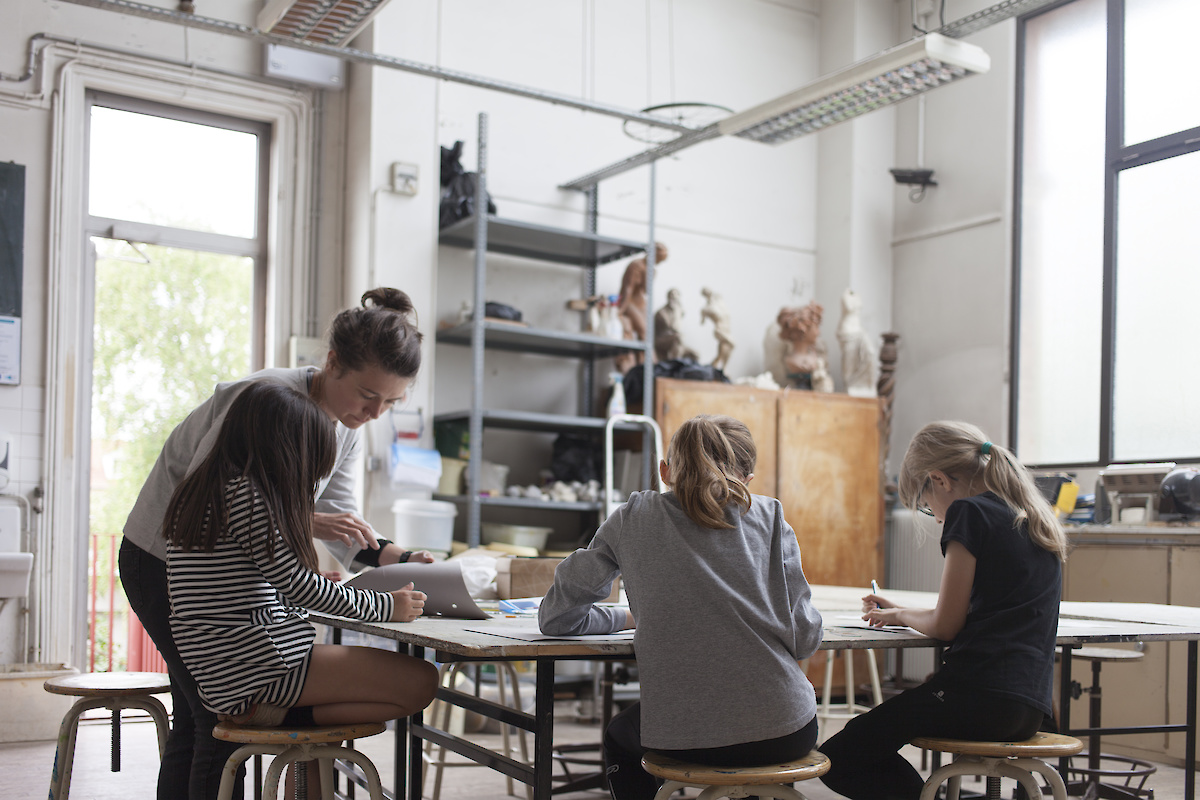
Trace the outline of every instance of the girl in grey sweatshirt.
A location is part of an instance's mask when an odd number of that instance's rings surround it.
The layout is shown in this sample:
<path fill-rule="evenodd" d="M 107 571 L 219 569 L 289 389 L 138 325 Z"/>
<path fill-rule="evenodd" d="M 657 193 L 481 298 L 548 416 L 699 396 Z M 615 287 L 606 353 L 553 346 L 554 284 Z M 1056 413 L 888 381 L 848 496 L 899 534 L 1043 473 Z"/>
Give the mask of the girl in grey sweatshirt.
<path fill-rule="evenodd" d="M 604 754 L 612 795 L 619 800 L 654 797 L 657 781 L 640 767 L 641 757 L 649 748 L 686 761 L 722 766 L 758 766 L 803 757 L 814 747 L 817 737 L 815 692 L 798 662 L 814 654 L 822 638 L 822 621 L 802 570 L 800 550 L 778 500 L 749 493 L 757 452 L 745 424 L 729 417 L 700 415 L 684 423 L 672 438 L 659 472 L 671 492 L 638 492 L 603 523 L 588 548 L 576 551 L 560 564 L 538 614 L 542 632 L 555 635 L 602 634 L 633 627 L 642 701 L 615 716 L 604 736 Z M 594 605 L 607 597 L 615 576 L 622 575 L 630 610 Z"/>

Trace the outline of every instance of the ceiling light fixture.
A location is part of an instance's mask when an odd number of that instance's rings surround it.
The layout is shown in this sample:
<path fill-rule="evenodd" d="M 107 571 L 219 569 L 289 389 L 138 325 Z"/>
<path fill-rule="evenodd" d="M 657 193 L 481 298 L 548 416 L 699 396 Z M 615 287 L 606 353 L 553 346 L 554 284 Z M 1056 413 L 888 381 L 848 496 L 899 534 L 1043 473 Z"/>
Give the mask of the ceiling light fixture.
<path fill-rule="evenodd" d="M 348 42 L 364 28 L 388 0 L 269 0 L 257 17 L 257 29 L 298 40 L 336 46 Z"/>
<path fill-rule="evenodd" d="M 948 37 L 957 39 L 997 23 L 1019 15 L 1030 14 L 1059 0 L 1005 0 L 996 4 L 954 21 L 938 29 L 937 32 Z"/>
<path fill-rule="evenodd" d="M 823 77 L 795 91 L 726 118 L 717 123 L 719 132 L 773 145 L 819 130 L 971 75 L 986 73 L 990 67 L 990 58 L 981 48 L 933 32 L 880 53 Z"/>

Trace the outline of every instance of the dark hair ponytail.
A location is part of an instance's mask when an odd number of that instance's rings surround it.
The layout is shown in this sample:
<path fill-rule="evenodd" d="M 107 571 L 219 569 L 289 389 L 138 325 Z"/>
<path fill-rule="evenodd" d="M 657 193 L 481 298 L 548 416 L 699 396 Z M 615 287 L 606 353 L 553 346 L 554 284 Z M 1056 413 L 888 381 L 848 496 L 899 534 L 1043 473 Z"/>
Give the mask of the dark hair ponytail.
<path fill-rule="evenodd" d="M 672 489 L 687 516 L 696 523 L 707 528 L 727 529 L 733 527 L 726 517 L 726 507 L 732 504 L 746 510 L 750 509 L 751 497 L 746 482 L 755 469 L 756 447 L 748 428 L 740 421 L 728 416 L 700 415 L 683 423 L 672 436 L 667 453 Z"/>
<path fill-rule="evenodd" d="M 343 370 L 358 371 L 374 364 L 393 375 L 403 378 L 412 378 L 418 373 L 421 361 L 420 346 L 423 338 L 417 327 L 415 310 L 409 295 L 395 288 L 379 287 L 364 293 L 361 307 L 348 309 L 339 313 L 331 323 L 328 336 L 329 349 L 335 354 L 339 367 Z"/>

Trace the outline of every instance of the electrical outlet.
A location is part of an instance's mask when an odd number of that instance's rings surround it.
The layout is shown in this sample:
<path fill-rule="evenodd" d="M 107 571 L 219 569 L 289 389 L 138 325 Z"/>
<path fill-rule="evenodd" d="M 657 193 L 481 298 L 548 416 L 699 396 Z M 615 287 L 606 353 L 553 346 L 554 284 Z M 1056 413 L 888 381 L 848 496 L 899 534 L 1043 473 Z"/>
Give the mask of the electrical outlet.
<path fill-rule="evenodd" d="M 418 165 L 399 162 L 395 162 L 391 164 L 390 180 L 391 192 L 408 196 L 414 196 L 418 193 L 419 183 L 419 170 Z"/>

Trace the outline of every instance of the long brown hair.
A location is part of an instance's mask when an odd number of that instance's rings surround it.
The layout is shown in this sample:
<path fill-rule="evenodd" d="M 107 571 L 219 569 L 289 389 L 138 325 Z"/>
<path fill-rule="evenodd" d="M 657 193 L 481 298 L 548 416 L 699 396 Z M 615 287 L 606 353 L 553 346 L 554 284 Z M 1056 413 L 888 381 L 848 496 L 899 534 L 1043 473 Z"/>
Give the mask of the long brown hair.
<path fill-rule="evenodd" d="M 390 374 L 405 378 L 413 378 L 417 373 L 421 363 L 421 343 L 423 338 L 417 327 L 415 309 L 409 296 L 401 290 L 381 286 L 363 294 L 360 307 L 347 309 L 337 314 L 330 326 L 328 337 L 329 348 L 336 356 L 337 362 L 342 370 L 357 371 L 375 364 Z"/>
<path fill-rule="evenodd" d="M 228 509 L 225 498 L 227 484 L 234 479 L 258 492 L 266 507 L 270 523 L 309 570 L 317 568 L 317 555 L 311 539 L 316 485 L 335 466 L 337 445 L 334 422 L 306 395 L 271 381 L 253 381 L 231 403 L 211 453 L 176 487 L 165 514 L 164 535 L 174 544 L 186 551 L 213 552 L 228 523 Z M 274 560 L 274 537 L 268 541 L 268 556 Z"/>
<path fill-rule="evenodd" d="M 731 417 L 716 415 L 699 415 L 683 423 L 672 436 L 667 454 L 673 491 L 687 516 L 699 525 L 710 528 L 727 529 L 734 526 L 726 519 L 726 508 L 730 503 L 748 511 L 751 506 L 751 496 L 746 482 L 753 472 L 756 462 L 756 447 L 748 428 L 740 421 Z"/>
<path fill-rule="evenodd" d="M 1024 522 L 1033 542 L 1065 561 L 1068 548 L 1067 537 L 1050 504 L 1037 488 L 1028 470 L 1005 448 L 990 442 L 978 427 L 964 422 L 942 421 L 928 424 L 914 436 L 902 461 L 899 479 L 899 498 L 906 507 L 915 510 L 920 503 L 931 472 L 938 470 L 973 484 L 979 478 L 983 488 L 999 496 L 1015 514 L 1016 525 Z"/>

